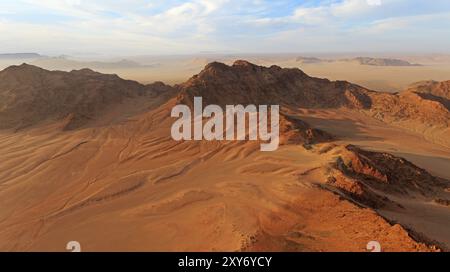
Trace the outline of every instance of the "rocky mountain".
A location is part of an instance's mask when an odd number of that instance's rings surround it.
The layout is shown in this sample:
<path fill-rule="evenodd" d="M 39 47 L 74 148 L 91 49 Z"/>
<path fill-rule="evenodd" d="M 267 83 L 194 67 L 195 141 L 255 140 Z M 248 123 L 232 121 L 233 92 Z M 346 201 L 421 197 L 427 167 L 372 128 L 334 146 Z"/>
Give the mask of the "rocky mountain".
<path fill-rule="evenodd" d="M 33 61 L 31 64 L 40 67 L 47 69 L 57 70 L 61 70 L 82 69 L 86 67 L 95 70 L 100 69 L 107 70 L 130 69 L 149 68 L 154 66 L 147 65 L 143 65 L 137 62 L 126 59 L 124 59 L 117 61 L 108 61 L 110 62 L 102 61 L 89 61 L 75 60 L 65 56 L 61 56 L 59 57 L 51 57 L 41 58 Z"/>
<path fill-rule="evenodd" d="M 315 108 L 345 108 L 364 111 L 378 119 L 388 122 L 410 122 L 427 124 L 431 126 L 448 127 L 450 118 L 450 113 L 447 106 L 448 102 L 445 97 L 449 94 L 445 83 L 432 86 L 429 92 L 425 92 L 423 87 L 417 92 L 410 91 L 397 94 L 378 92 L 372 91 L 357 85 L 344 81 L 332 81 L 311 77 L 296 68 L 289 69 L 276 66 L 266 67 L 259 66 L 240 60 L 230 66 L 217 62 L 209 64 L 197 75 L 178 87 L 180 90 L 179 101 L 188 104 L 193 102 L 193 96 L 202 96 L 205 104 L 280 104 L 288 107 Z"/>
<path fill-rule="evenodd" d="M 419 64 L 415 64 L 404 60 L 388 58 L 383 58 L 361 57 L 352 58 L 336 59 L 325 59 L 313 57 L 300 57 L 302 56 L 296 58 L 296 62 L 303 64 L 315 64 L 320 63 L 341 62 L 345 62 L 356 63 L 360 65 L 379 66 L 422 66 Z"/>
<path fill-rule="evenodd" d="M 300 56 L 296 58 L 295 61 L 304 64 L 311 64 L 315 63 L 330 62 L 330 60 L 326 60 L 314 57 L 304 57 Z"/>
<path fill-rule="evenodd" d="M 370 108 L 369 90 L 354 84 L 344 81 L 330 81 L 326 79 L 313 78 L 296 68 L 288 69 L 277 66 L 265 67 L 256 65 L 240 59 L 230 66 L 222 63 L 214 62 L 209 64 L 199 73 L 185 83 L 178 86 L 180 88 L 179 101 L 187 104 L 192 103 L 193 96 L 202 96 L 205 103 L 222 105 L 229 104 L 276 104 L 309 108 L 332 108 L 345 107 L 359 109 Z"/>
<path fill-rule="evenodd" d="M 186 82 L 173 88 L 160 83 L 143 85 L 134 81 L 124 80 L 115 75 L 101 74 L 88 69 L 75 70 L 70 72 L 50 71 L 26 64 L 9 67 L 0 73 L 0 116 L 2 128 L 23 127 L 51 118 L 58 119 L 69 117 L 72 121 L 70 128 L 79 127 L 102 112 L 108 106 L 119 103 L 126 98 L 151 96 L 162 92 L 171 93 L 178 92 L 178 103 L 193 104 L 193 96 L 202 96 L 204 104 L 216 104 L 220 105 L 233 104 L 279 104 L 287 108 L 327 109 L 344 108 L 363 111 L 376 118 L 390 123 L 397 122 L 409 122 L 425 124 L 429 126 L 448 127 L 450 118 L 449 103 L 449 82 L 418 84 L 401 93 L 395 94 L 372 91 L 345 81 L 333 81 L 311 77 L 296 68 L 289 69 L 276 66 L 266 67 L 256 65 L 240 59 L 230 66 L 216 62 L 208 64 L 199 74 L 194 76 Z"/>
<path fill-rule="evenodd" d="M 376 118 L 390 123 L 395 122 L 411 123 L 412 125 L 417 124 L 425 124 L 428 126 L 433 127 L 448 128 L 450 119 L 450 112 L 448 106 L 448 100 L 444 99 L 444 98 L 417 92 L 408 91 L 398 94 L 378 93 L 371 96 L 372 106 L 369 110 L 369 113 Z"/>
<path fill-rule="evenodd" d="M 126 98 L 149 97 L 164 92 L 171 92 L 172 88 L 161 83 L 156 83 L 148 85 L 143 85 L 134 81 L 124 80 L 115 75 L 102 74 L 88 69 L 75 70 L 70 72 L 54 71 L 48 71 L 32 65 L 24 64 L 18 66 L 12 66 L 0 72 L 0 128 L 20 128 L 36 124 L 49 119 L 56 120 L 68 118 L 66 127 L 71 129 L 79 127 L 101 114 L 108 107 L 120 103 Z"/>
<path fill-rule="evenodd" d="M 410 92 L 415 93 L 425 99 L 432 100 L 440 103 L 450 110 L 450 81 L 436 82 L 438 81 L 426 81 L 424 82 L 419 82 L 411 85 L 403 92 Z"/>
<path fill-rule="evenodd" d="M 334 136 L 322 130 L 313 127 L 306 122 L 294 117 L 285 114 L 281 114 L 280 119 L 280 144 L 302 144 L 306 147 L 312 144 L 328 142 L 334 139 Z"/>
<path fill-rule="evenodd" d="M 329 184 L 336 186 L 356 200 L 366 204 L 374 208 L 385 205 L 389 205 L 393 203 L 380 192 L 396 195 L 404 195 L 409 196 L 416 193 L 426 197 L 434 197 L 436 191 L 443 191 L 450 185 L 449 181 L 441 178 L 435 177 L 425 170 L 402 158 L 387 153 L 368 151 L 353 145 L 348 145 L 343 148 L 344 152 L 336 158 L 335 169 L 340 173 L 330 179 Z M 379 201 L 376 203 L 370 202 L 375 200 Z M 369 194 L 365 199 L 364 194 Z"/>
<path fill-rule="evenodd" d="M 378 58 L 362 57 L 358 57 L 347 61 L 353 61 L 358 63 L 362 65 L 379 66 L 420 66 L 420 64 L 413 64 L 407 61 L 397 59 L 383 58 Z"/>
<path fill-rule="evenodd" d="M 13 59 L 35 59 L 42 58 L 43 56 L 39 54 L 35 53 L 2 53 L 4 54 L 0 54 L 0 59 L 12 60 Z"/>

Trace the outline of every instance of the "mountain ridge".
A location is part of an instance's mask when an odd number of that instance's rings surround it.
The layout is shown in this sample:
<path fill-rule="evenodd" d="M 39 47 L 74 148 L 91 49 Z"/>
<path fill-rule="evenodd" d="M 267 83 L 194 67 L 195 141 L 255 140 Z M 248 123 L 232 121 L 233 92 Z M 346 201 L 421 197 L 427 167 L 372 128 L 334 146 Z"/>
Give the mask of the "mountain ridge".
<path fill-rule="evenodd" d="M 157 95 L 163 92 L 172 92 L 174 88 L 157 82 L 153 84 L 143 85 L 135 81 L 122 79 L 114 74 L 103 74 L 86 68 L 69 72 L 57 71 L 50 71 L 25 63 L 18 66 L 11 66 L 0 72 L 0 117 L 1 123 L 0 128 L 21 128 L 37 124 L 48 119 L 59 120 L 66 118 L 72 119 L 76 123 L 68 124 L 67 128 L 74 129 L 83 125 L 107 107 L 120 103 L 127 98 L 132 98 Z"/>
<path fill-rule="evenodd" d="M 27 64 L 9 67 L 0 72 L 0 95 L 3 101 L 0 105 L 0 117 L 4 117 L 3 128 L 10 127 L 14 120 L 7 121 L 7 114 L 14 113 L 20 119 L 20 108 L 27 108 L 22 114 L 34 113 L 22 119 L 24 125 L 34 124 L 41 119 L 51 117 L 60 119 L 71 113 L 88 116 L 95 114 L 96 108 L 100 109 L 110 104 L 119 103 L 124 97 L 136 97 L 162 92 L 177 93 L 177 102 L 192 105 L 193 96 L 202 96 L 205 104 L 216 104 L 220 105 L 231 104 L 279 104 L 286 107 L 317 108 L 345 108 L 365 112 L 377 119 L 387 122 L 419 123 L 440 127 L 448 127 L 450 117 L 449 82 L 430 83 L 396 94 L 373 91 L 346 81 L 332 81 L 309 76 L 298 68 L 284 68 L 274 65 L 267 67 L 259 66 L 244 60 L 237 60 L 231 65 L 215 62 L 210 63 L 198 74 L 192 77 L 184 83 L 171 87 L 160 82 L 146 85 L 133 81 L 122 79 L 116 75 L 102 74 L 87 68 L 70 72 L 50 71 Z M 76 112 L 77 107 L 91 108 L 85 112 Z M 50 104 L 52 96 L 60 100 Z M 95 95 L 86 93 L 90 89 L 94 90 Z M 73 91 L 82 88 L 81 93 Z M 88 100 L 80 100 L 83 95 Z M 78 106 L 73 105 L 78 98 Z M 72 107 L 71 111 L 63 110 Z M 44 115 L 40 119 L 39 114 Z"/>

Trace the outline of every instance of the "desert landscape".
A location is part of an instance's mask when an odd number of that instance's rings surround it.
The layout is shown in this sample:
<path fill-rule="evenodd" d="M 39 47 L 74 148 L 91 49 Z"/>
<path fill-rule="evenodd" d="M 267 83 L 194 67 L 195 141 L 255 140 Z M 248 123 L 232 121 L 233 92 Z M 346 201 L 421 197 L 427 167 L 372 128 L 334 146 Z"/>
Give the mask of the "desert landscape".
<path fill-rule="evenodd" d="M 68 72 L 47 70 L 28 64 L 11 66 L 0 72 L 0 251 L 64 251 L 68 241 L 78 240 L 85 251 L 365 251 L 368 241 L 378 241 L 384 251 L 447 251 L 450 247 L 450 176 L 449 81 L 422 81 L 395 93 L 371 90 L 347 81 L 334 81 L 310 76 L 298 68 L 265 67 L 239 59 L 230 65 L 213 61 L 184 83 L 169 86 L 161 82 L 144 84 L 85 68 Z M 174 119 L 169 115 L 173 106 L 181 103 L 189 105 L 194 96 L 202 96 L 204 104 L 280 104 L 280 148 L 273 152 L 261 152 L 256 141 L 174 141 L 169 132 Z"/>
<path fill-rule="evenodd" d="M 425 252 L 437 259 L 435 252 L 450 252 L 450 33 L 450 1 L 396 0 L 179 0 L 170 1 L 138 0 L 106 1 L 102 0 L 2 0 L 0 6 L 0 195 L 0 253 L 20 252 L 20 260 L 6 259 L 15 263 L 48 264 L 39 252 L 66 252 L 65 256 L 90 256 L 71 252 L 146 252 L 126 255 L 141 258 L 147 267 L 164 267 L 170 270 L 206 269 L 273 270 L 283 265 L 303 268 L 309 260 L 314 267 L 327 263 L 334 269 L 346 259 L 327 260 L 332 254 L 296 254 L 302 252 L 361 252 L 363 256 L 373 256 L 372 252 Z M 400 265 L 421 262 L 415 255 L 408 260 L 395 259 Z M 99 263 L 116 265 L 120 261 L 105 255 L 106 260 L 96 259 Z M 37 258 L 24 263 L 21 255 L 33 255 Z M 384 261 L 369 258 L 367 263 L 383 265 Z M 139 262 L 125 260 L 126 269 Z M 422 262 L 427 265 L 438 263 L 435 259 Z M 66 263 L 83 263 L 70 259 Z"/>
<path fill-rule="evenodd" d="M 267 66 L 276 65 L 287 68 L 298 68 L 312 76 L 334 80 L 346 80 L 370 89 L 387 92 L 400 92 L 416 82 L 425 80 L 444 81 L 449 80 L 450 68 L 450 54 L 406 54 L 392 53 L 374 54 L 342 53 L 274 54 L 212 54 L 158 55 L 152 55 L 113 57 L 107 57 L 100 59 L 93 57 L 87 57 L 83 58 L 65 55 L 61 56 L 48 56 L 35 53 L 30 53 L 0 56 L 0 68 L 4 69 L 12 65 L 18 65 L 26 63 L 50 70 L 70 71 L 76 69 L 89 68 L 102 73 L 111 74 L 116 74 L 125 79 L 134 80 L 146 84 L 150 84 L 156 81 L 161 81 L 169 85 L 181 84 L 200 71 L 209 63 L 216 61 L 230 65 L 237 59 L 244 59 L 258 65 Z M 372 57 L 362 57 L 367 55 Z"/>

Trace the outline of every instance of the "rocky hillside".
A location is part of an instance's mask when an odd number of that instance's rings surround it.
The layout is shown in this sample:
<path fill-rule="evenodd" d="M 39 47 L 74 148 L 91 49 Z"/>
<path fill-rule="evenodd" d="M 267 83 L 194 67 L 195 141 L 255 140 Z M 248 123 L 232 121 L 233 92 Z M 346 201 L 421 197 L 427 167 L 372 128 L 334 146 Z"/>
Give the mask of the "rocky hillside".
<path fill-rule="evenodd" d="M 370 99 L 368 95 L 371 91 L 345 81 L 330 81 L 326 79 L 312 78 L 299 69 L 284 69 L 277 66 L 266 67 L 258 66 L 240 59 L 230 66 L 216 62 L 210 63 L 197 75 L 178 87 L 182 90 L 179 96 L 179 101 L 191 105 L 193 96 L 202 96 L 205 103 L 222 105 L 229 104 L 277 104 L 309 108 L 333 108 L 344 107 L 362 109 L 370 107 Z"/>
<path fill-rule="evenodd" d="M 415 88 L 416 91 L 409 91 L 396 94 L 371 91 L 355 84 L 344 81 L 332 81 L 311 77 L 296 68 L 289 69 L 276 66 L 266 67 L 259 66 L 240 60 L 230 66 L 216 62 L 208 64 L 199 74 L 193 77 L 185 83 L 178 86 L 181 90 L 179 96 L 179 101 L 186 104 L 192 104 L 193 96 L 202 96 L 205 104 L 280 104 L 286 106 L 315 109 L 319 108 L 323 109 L 344 107 L 355 110 L 363 110 L 375 118 L 388 122 L 407 122 L 420 123 L 428 126 L 449 127 L 450 113 L 448 106 L 448 83 L 443 83 Z"/>
<path fill-rule="evenodd" d="M 19 66 L 12 66 L 0 72 L 0 129 L 11 128 L 23 128 L 47 120 L 57 120 L 69 118 L 70 128 L 76 128 L 93 119 L 108 107 L 119 103 L 127 98 L 147 97 L 164 92 L 170 92 L 172 88 L 161 83 L 156 83 L 149 85 L 142 85 L 134 81 L 124 80 L 115 75 L 100 74 L 89 69 L 75 70 L 70 72 L 48 71 L 32 65 L 23 64 Z"/>
<path fill-rule="evenodd" d="M 240 59 L 230 66 L 216 62 L 210 63 L 197 75 L 175 88 L 159 83 L 143 85 L 134 81 L 124 80 L 115 75 L 100 74 L 89 69 L 76 70 L 71 72 L 49 71 L 29 65 L 12 66 L 0 72 L 0 128 L 20 128 L 32 125 L 48 119 L 56 120 L 66 118 L 73 119 L 71 129 L 79 127 L 93 119 L 109 106 L 118 104 L 126 98 L 149 97 L 164 93 L 178 92 L 177 102 L 192 105 L 194 96 L 202 96 L 205 104 L 231 105 L 242 104 L 278 104 L 288 108 L 328 109 L 341 108 L 363 111 L 378 119 L 388 122 L 409 122 L 444 128 L 448 128 L 450 117 L 449 82 L 431 82 L 418 84 L 398 94 L 375 92 L 345 81 L 333 81 L 311 77 L 297 68 L 289 69 L 276 66 L 266 67 L 258 66 Z"/>

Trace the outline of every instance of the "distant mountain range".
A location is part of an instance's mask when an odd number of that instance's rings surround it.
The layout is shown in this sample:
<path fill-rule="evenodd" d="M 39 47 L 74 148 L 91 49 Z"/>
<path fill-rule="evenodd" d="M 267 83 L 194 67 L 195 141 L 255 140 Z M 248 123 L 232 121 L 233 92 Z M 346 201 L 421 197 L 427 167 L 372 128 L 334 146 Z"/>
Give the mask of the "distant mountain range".
<path fill-rule="evenodd" d="M 2 53 L 4 54 L 0 54 L 0 59 L 12 60 L 15 59 L 35 59 L 43 57 L 45 57 L 41 55 L 36 53 Z"/>
<path fill-rule="evenodd" d="M 347 59 L 322 59 L 314 57 L 297 57 L 295 61 L 306 64 L 316 63 L 337 62 L 350 62 L 357 63 L 361 65 L 380 66 L 422 66 L 419 64 L 413 64 L 407 61 L 397 59 L 385 58 L 377 58 L 363 57 L 359 57 Z"/>
<path fill-rule="evenodd" d="M 125 59 L 123 59 L 116 61 L 92 61 L 76 60 L 63 56 L 59 57 L 47 57 L 36 59 L 30 63 L 37 66 L 46 68 L 60 70 L 65 70 L 82 69 L 88 67 L 91 69 L 117 69 L 140 68 L 150 68 L 156 66 L 150 65 L 143 65 L 137 62 Z"/>

